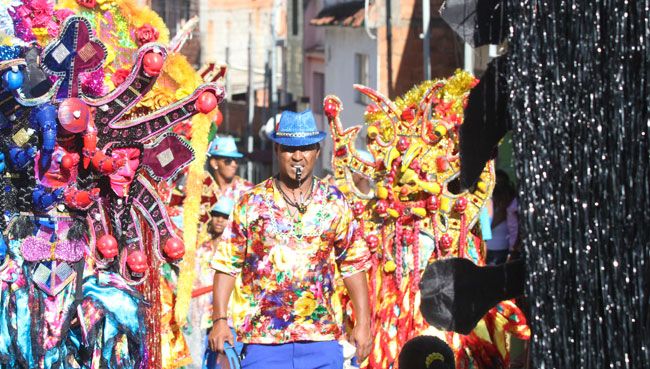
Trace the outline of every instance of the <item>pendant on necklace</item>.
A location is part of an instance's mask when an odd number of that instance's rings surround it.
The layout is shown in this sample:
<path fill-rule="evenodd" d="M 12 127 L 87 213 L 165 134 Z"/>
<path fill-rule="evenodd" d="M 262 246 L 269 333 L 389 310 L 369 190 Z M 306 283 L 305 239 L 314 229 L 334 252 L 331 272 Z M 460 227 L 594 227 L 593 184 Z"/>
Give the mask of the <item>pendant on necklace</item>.
<path fill-rule="evenodd" d="M 302 220 L 300 219 L 298 219 L 293 228 L 293 233 L 296 238 L 301 239 L 302 237 Z"/>
<path fill-rule="evenodd" d="M 306 206 L 304 204 L 300 204 L 299 206 L 298 204 L 298 211 L 301 213 L 299 214 L 304 214 L 306 211 Z"/>

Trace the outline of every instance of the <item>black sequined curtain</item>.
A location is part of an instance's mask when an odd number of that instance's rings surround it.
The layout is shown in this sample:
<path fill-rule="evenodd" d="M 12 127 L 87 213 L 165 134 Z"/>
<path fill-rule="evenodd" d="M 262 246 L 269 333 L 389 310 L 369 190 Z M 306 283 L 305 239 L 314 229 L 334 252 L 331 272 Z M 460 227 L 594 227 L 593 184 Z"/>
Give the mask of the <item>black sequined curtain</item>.
<path fill-rule="evenodd" d="M 520 206 L 528 272 L 527 289 L 531 311 L 530 320 L 533 329 L 532 352 L 533 368 L 629 368 L 650 368 L 650 335 L 648 311 L 650 272 L 650 96 L 649 79 L 650 0 L 614 0 L 507 0 L 512 25 L 508 61 L 509 112 L 513 119 L 516 169 L 520 185 Z"/>

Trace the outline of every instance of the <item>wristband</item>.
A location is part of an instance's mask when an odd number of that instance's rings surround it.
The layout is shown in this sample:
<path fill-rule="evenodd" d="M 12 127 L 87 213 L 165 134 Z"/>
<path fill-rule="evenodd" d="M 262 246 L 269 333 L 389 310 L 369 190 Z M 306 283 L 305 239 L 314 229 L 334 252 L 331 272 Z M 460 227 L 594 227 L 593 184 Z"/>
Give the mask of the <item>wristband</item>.
<path fill-rule="evenodd" d="M 227 317 L 223 316 L 224 317 L 213 318 L 213 323 L 215 323 L 221 320 L 223 320 L 227 321 L 228 319 Z"/>

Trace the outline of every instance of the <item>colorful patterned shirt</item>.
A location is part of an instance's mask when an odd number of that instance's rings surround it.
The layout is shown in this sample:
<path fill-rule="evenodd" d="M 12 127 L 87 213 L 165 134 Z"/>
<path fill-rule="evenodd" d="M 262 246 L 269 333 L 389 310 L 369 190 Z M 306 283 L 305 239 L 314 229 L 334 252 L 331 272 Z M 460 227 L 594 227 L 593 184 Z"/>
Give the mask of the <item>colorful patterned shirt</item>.
<path fill-rule="evenodd" d="M 311 199 L 304 214 L 298 213 L 296 221 L 290 214 L 288 206 L 270 178 L 243 195 L 237 203 L 212 260 L 212 268 L 236 277 L 241 272 L 242 282 L 241 296 L 247 301 L 247 311 L 239 317 L 233 317 L 239 340 L 245 343 L 272 344 L 300 341 L 321 341 L 338 339 L 342 333 L 331 301 L 335 292 L 335 275 L 337 266 L 343 279 L 369 268 L 369 252 L 363 241 L 356 238 L 355 231 L 358 226 L 342 193 L 334 187 L 316 179 Z"/>
<path fill-rule="evenodd" d="M 203 183 L 201 201 L 201 206 L 199 212 L 198 243 L 202 244 L 211 240 L 211 236 L 208 232 L 208 224 L 211 217 L 210 212 L 221 196 L 224 196 L 236 203 L 244 192 L 248 191 L 253 187 L 252 183 L 236 175 L 231 183 L 228 187 L 221 189 L 211 174 L 206 171 L 204 176 Z"/>

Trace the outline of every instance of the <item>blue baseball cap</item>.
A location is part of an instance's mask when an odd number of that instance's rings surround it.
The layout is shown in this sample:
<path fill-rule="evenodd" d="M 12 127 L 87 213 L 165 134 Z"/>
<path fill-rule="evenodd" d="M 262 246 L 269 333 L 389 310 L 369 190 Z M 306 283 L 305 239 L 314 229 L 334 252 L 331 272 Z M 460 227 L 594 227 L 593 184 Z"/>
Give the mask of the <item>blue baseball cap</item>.
<path fill-rule="evenodd" d="M 238 151 L 237 146 L 233 137 L 231 136 L 217 136 L 211 143 L 208 150 L 208 156 L 215 156 L 233 158 L 242 158 L 244 155 Z"/>
<path fill-rule="evenodd" d="M 320 142 L 326 137 L 326 133 L 318 130 L 312 111 L 308 109 L 300 113 L 289 111 L 283 111 L 279 122 L 276 126 L 274 132 L 270 134 L 270 139 L 276 143 L 286 146 L 293 146 L 293 147 L 310 145 Z"/>
<path fill-rule="evenodd" d="M 222 214 L 228 216 L 232 213 L 234 206 L 234 201 L 227 197 L 223 196 L 222 196 L 211 210 L 211 213 L 217 213 Z"/>

